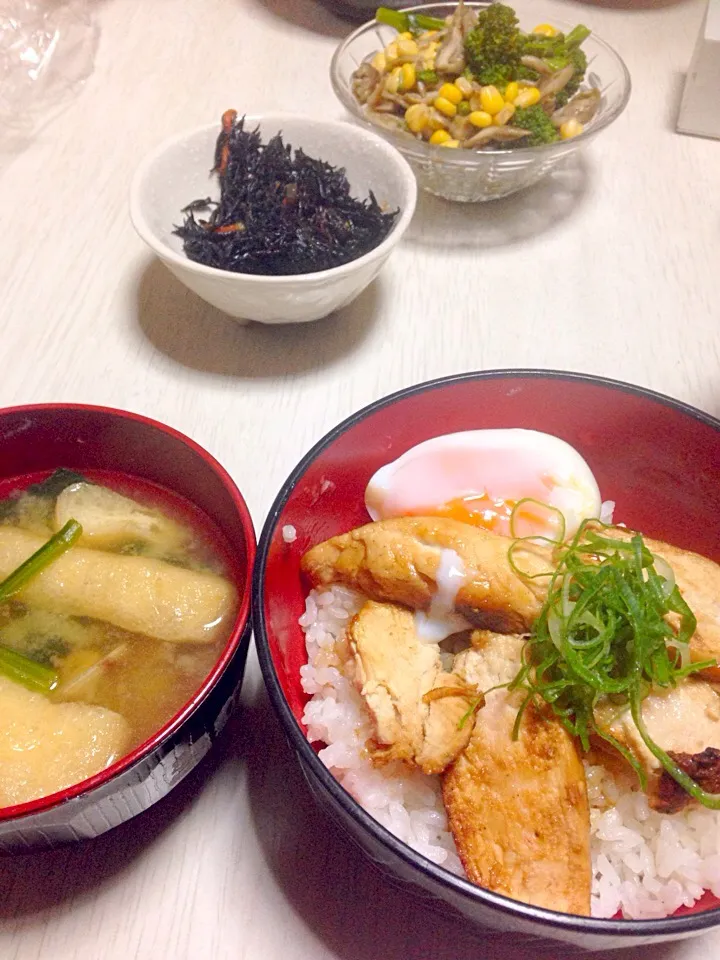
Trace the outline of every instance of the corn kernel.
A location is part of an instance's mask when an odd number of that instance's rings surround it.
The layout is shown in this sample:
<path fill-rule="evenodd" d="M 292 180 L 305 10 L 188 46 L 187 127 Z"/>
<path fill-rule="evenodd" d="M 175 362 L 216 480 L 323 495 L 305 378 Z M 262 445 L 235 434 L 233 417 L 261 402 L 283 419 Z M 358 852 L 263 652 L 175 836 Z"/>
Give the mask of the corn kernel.
<path fill-rule="evenodd" d="M 416 56 L 418 52 L 418 46 L 414 39 L 400 38 L 397 43 L 398 52 L 400 56 L 405 57 Z"/>
<path fill-rule="evenodd" d="M 517 82 L 513 81 L 506 86 L 504 93 L 504 97 L 505 101 L 510 103 L 514 102 L 519 92 L 519 86 Z"/>
<path fill-rule="evenodd" d="M 409 31 L 405 31 L 403 32 L 398 34 L 398 40 L 403 39 L 413 39 L 413 34 Z"/>
<path fill-rule="evenodd" d="M 452 140 L 451 135 L 445 130 L 441 129 L 435 131 L 431 136 L 429 140 L 430 143 L 436 145 L 440 145 L 448 141 Z"/>
<path fill-rule="evenodd" d="M 583 132 L 583 126 L 577 119 L 571 119 L 564 123 L 560 127 L 560 135 L 562 139 L 569 139 L 578 135 Z"/>
<path fill-rule="evenodd" d="M 444 97 L 438 95 L 435 99 L 433 104 L 438 111 L 444 115 L 451 118 L 455 116 L 457 111 L 456 105 Z"/>
<path fill-rule="evenodd" d="M 511 103 L 506 103 L 503 107 L 492 119 L 494 125 L 499 126 L 506 125 L 512 118 L 515 112 L 515 106 Z"/>
<path fill-rule="evenodd" d="M 474 111 L 469 114 L 468 120 L 475 126 L 479 128 L 484 128 L 492 125 L 492 117 L 488 112 L 482 111 Z"/>
<path fill-rule="evenodd" d="M 385 87 L 386 91 L 392 94 L 396 94 L 398 92 L 401 80 L 401 67 L 395 67 L 386 78 L 385 83 Z"/>
<path fill-rule="evenodd" d="M 439 145 L 447 148 L 459 148 L 459 140 L 450 138 L 450 139 L 445 140 Z"/>
<path fill-rule="evenodd" d="M 504 105 L 504 99 L 495 86 L 489 85 L 481 88 L 480 95 L 480 99 L 483 110 L 493 115 L 497 113 Z"/>
<path fill-rule="evenodd" d="M 386 47 L 384 51 L 386 58 L 388 62 L 393 62 L 397 60 L 399 55 L 397 42 L 390 42 Z"/>
<path fill-rule="evenodd" d="M 407 109 L 405 113 L 405 121 L 410 131 L 414 133 L 418 133 L 422 131 L 427 124 L 428 114 L 428 107 L 424 104 L 414 104 Z"/>
<path fill-rule="evenodd" d="M 379 72 L 382 73 L 386 70 L 387 63 L 385 55 L 381 50 L 375 54 L 371 61 L 371 65 Z"/>
<path fill-rule="evenodd" d="M 400 89 L 405 92 L 413 89 L 416 82 L 416 73 L 415 66 L 411 63 L 404 63 L 401 68 L 401 74 Z"/>
<path fill-rule="evenodd" d="M 473 92 L 473 85 L 466 77 L 460 76 L 454 81 L 454 84 L 460 91 L 464 98 L 469 98 Z"/>
<path fill-rule="evenodd" d="M 541 95 L 539 89 L 536 87 L 532 86 L 530 87 L 526 87 L 520 90 L 514 101 L 515 106 L 525 108 L 536 104 L 539 102 Z"/>
<path fill-rule="evenodd" d="M 556 28 L 551 25 L 547 23 L 543 23 L 536 26 L 532 31 L 533 34 L 539 34 L 544 36 L 551 37 L 555 36 L 558 32 Z"/>
<path fill-rule="evenodd" d="M 447 100 L 454 105 L 457 105 L 463 98 L 462 91 L 453 83 L 444 83 L 440 88 L 438 92 L 438 96 Z"/>

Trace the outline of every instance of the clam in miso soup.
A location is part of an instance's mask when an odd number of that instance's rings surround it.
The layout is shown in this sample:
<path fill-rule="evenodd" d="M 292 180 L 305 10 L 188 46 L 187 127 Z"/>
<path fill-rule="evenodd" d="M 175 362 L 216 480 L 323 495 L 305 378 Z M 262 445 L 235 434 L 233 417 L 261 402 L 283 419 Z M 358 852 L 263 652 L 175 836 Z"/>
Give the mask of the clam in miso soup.
<path fill-rule="evenodd" d="M 74 543 L 33 574 L 20 590 L 5 598 L 0 585 L 0 808 L 44 797 L 98 773 L 142 743 L 167 723 L 197 691 L 217 660 L 231 632 L 238 600 L 227 561 L 210 522 L 191 505 L 147 483 L 58 471 L 44 481 L 0 501 L 0 580 L 4 581 L 73 520 L 82 528 Z"/>

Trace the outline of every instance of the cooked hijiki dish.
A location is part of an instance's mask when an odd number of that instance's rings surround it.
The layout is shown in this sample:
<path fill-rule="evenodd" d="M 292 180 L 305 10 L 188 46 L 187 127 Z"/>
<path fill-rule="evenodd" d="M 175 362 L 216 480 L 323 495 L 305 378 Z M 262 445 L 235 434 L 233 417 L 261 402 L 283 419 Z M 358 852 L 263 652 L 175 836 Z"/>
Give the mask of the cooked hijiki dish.
<path fill-rule="evenodd" d="M 259 129 L 250 130 L 234 109 L 224 112 L 216 144 L 213 171 L 219 183 L 219 200 L 206 197 L 193 200 L 183 209 L 184 223 L 173 230 L 182 239 L 185 256 L 208 267 L 241 273 L 263 275 L 293 275 L 328 270 L 360 258 L 378 246 L 391 232 L 400 210 L 385 209 L 371 191 L 366 198 L 354 197 L 344 169 L 332 166 L 321 158 L 312 157 L 285 142 L 280 132 L 263 143 Z"/>
<path fill-rule="evenodd" d="M 516 148 L 546 144 L 577 137 L 594 118 L 601 103 L 601 91 L 586 82 L 588 59 L 581 46 L 591 31 L 581 24 L 566 34 L 547 23 L 538 24 L 528 33 L 521 31 L 513 8 L 496 2 L 479 9 L 460 0 L 453 14 L 445 19 L 381 8 L 376 13 L 377 22 L 393 27 L 398 34 L 359 65 L 352 77 L 352 93 L 370 121 L 438 146 L 478 150 Z"/>
<path fill-rule="evenodd" d="M 0 809 L 47 796 L 97 774 L 158 732 L 192 697 L 214 665 L 231 631 L 238 599 L 224 559 L 207 524 L 155 493 L 149 497 L 119 480 L 110 487 L 62 469 L 0 502 Z"/>
<path fill-rule="evenodd" d="M 417 445 L 376 472 L 366 488 L 367 523 L 307 549 L 300 566 L 311 587 L 301 619 L 309 661 L 301 669 L 307 737 L 323 745 L 319 757 L 352 796 L 388 830 L 432 861 L 494 892 L 537 906 L 578 915 L 660 918 L 697 901 L 707 889 L 720 896 L 720 568 L 712 559 L 652 538 L 613 517 L 615 503 L 604 501 L 590 467 L 578 452 L 558 437 L 519 428 L 447 434 Z"/>

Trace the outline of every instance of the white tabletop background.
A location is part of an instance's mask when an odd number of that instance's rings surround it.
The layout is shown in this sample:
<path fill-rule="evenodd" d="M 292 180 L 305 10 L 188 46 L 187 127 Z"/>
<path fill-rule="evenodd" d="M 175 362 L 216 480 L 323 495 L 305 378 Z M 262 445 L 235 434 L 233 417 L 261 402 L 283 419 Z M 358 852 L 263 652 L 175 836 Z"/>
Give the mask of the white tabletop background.
<path fill-rule="evenodd" d="M 537 0 L 538 19 L 584 20 L 622 53 L 633 76 L 634 93 L 626 113 L 578 160 L 527 194 L 491 205 L 461 207 L 422 196 L 408 236 L 371 289 L 340 314 L 313 325 L 283 328 L 239 327 L 188 293 L 147 252 L 132 231 L 127 212 L 128 185 L 135 164 L 160 139 L 217 117 L 230 105 L 242 111 L 293 110 L 319 116 L 341 116 L 327 78 L 333 45 L 350 28 L 312 0 L 94 0 L 102 33 L 94 71 L 80 95 L 27 145 L 0 156 L 0 405 L 48 400 L 104 403 L 151 415 L 189 434 L 224 462 L 249 502 L 258 532 L 277 488 L 304 451 L 339 419 L 384 394 L 429 377 L 482 368 L 531 366 L 593 372 L 646 385 L 720 415 L 720 143 L 677 135 L 674 126 L 682 84 L 702 16 L 702 0 L 629 8 Z M 523 946 L 422 906 L 386 881 L 315 807 L 272 714 L 251 652 L 241 708 L 214 755 L 169 797 L 148 813 L 94 842 L 48 853 L 0 858 L 0 957 L 4 960 L 226 960 L 412 960 L 521 960 L 568 957 L 568 946 Z M 633 953 L 657 960 L 709 960 L 720 952 L 720 932 L 692 941 Z"/>

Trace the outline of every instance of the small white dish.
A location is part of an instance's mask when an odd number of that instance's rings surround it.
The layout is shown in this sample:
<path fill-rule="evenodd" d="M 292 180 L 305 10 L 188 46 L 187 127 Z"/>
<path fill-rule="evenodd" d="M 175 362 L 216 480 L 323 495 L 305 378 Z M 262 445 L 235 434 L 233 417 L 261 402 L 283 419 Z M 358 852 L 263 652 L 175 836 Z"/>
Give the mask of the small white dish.
<path fill-rule="evenodd" d="M 319 319 L 350 303 L 372 282 L 409 225 L 416 204 L 417 190 L 415 177 L 407 161 L 378 135 L 345 122 L 314 119 L 290 114 L 276 113 L 246 117 L 247 129 L 258 127 L 264 142 L 280 131 L 286 144 L 302 148 L 306 154 L 345 169 L 354 197 L 365 198 L 371 190 L 383 208 L 400 211 L 390 233 L 376 248 L 352 262 L 323 271 L 289 276 L 263 276 L 236 273 L 202 265 L 185 257 L 181 240 L 172 230 L 183 222 L 182 208 L 197 198 L 219 196 L 218 179 L 210 174 L 220 121 L 182 134 L 162 143 L 143 160 L 133 178 L 130 196 L 130 215 L 137 233 L 183 284 L 213 306 L 242 322 L 282 323 L 305 322 Z"/>

